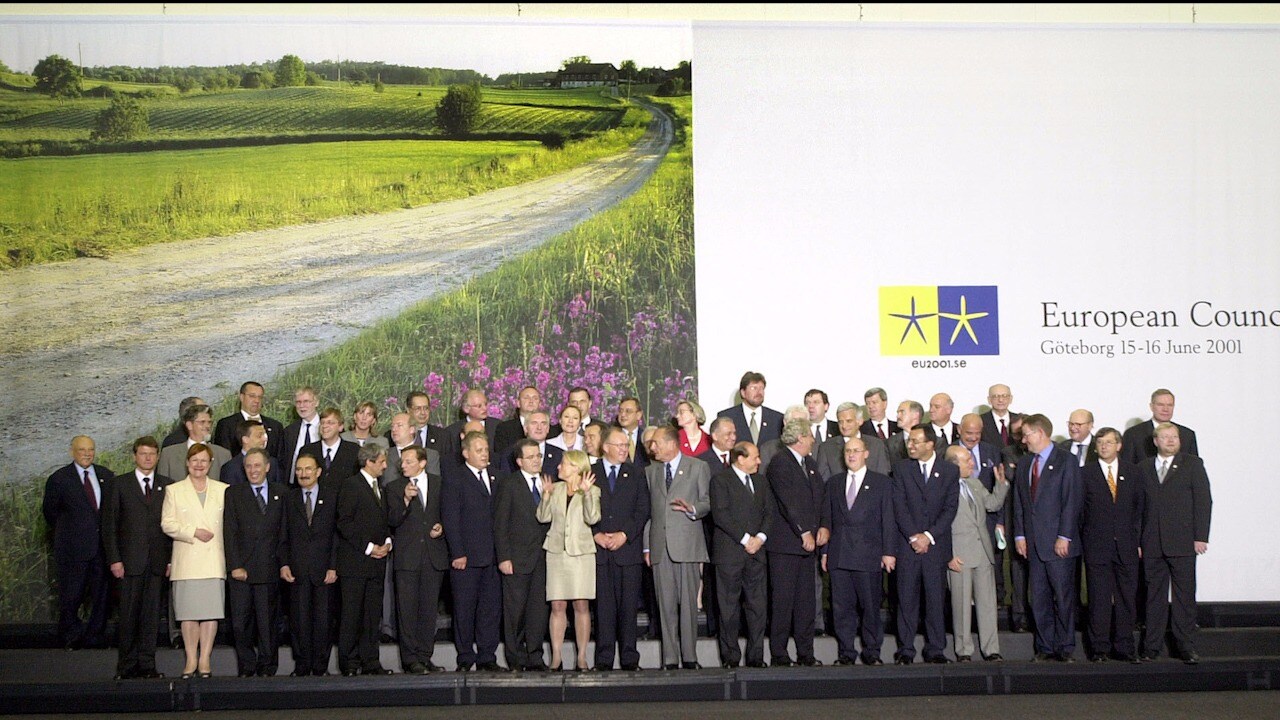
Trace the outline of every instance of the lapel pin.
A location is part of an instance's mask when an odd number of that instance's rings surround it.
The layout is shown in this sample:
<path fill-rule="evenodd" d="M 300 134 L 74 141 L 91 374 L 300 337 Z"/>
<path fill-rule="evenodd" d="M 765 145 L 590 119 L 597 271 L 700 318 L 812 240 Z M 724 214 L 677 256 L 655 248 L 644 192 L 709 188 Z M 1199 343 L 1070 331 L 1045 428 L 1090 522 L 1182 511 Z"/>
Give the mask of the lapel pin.
<path fill-rule="evenodd" d="M 1048 465 L 1047 468 L 1047 470 L 1052 470 L 1054 469 L 1052 465 Z"/>

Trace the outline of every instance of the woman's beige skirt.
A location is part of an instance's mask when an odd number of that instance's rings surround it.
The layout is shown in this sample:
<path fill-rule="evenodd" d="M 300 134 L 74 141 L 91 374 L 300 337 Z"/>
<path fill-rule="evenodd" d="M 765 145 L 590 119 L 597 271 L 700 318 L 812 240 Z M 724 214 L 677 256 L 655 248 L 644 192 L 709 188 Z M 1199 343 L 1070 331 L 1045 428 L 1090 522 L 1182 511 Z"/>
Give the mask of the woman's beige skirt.
<path fill-rule="evenodd" d="M 563 600 L 596 599 L 595 554 L 575 556 L 559 553 L 546 553 L 547 561 L 547 600 Z"/>

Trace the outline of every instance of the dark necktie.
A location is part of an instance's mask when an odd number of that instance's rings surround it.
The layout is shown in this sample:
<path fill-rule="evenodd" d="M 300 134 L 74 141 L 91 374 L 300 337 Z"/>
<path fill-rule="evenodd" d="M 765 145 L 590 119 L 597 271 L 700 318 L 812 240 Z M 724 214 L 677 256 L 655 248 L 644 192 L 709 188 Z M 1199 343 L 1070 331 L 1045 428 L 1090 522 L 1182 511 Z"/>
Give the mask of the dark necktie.
<path fill-rule="evenodd" d="M 1079 465 L 1083 467 L 1085 460 L 1085 452 L 1084 448 L 1083 443 L 1075 443 L 1075 454 Z"/>
<path fill-rule="evenodd" d="M 309 526 L 312 524 L 313 515 L 314 511 L 311 500 L 311 491 L 307 489 L 304 493 L 304 503 L 306 518 Z"/>
<path fill-rule="evenodd" d="M 541 499 L 541 495 L 539 487 L 539 478 L 535 477 L 530 479 L 532 490 L 532 495 L 535 505 L 540 504 Z"/>
<path fill-rule="evenodd" d="M 1033 502 L 1036 500 L 1038 488 L 1038 483 L 1040 476 L 1040 457 L 1038 454 L 1034 460 L 1031 472 L 1030 483 L 1031 498 Z"/>
<path fill-rule="evenodd" d="M 614 466 L 610 468 L 608 475 L 608 481 L 611 494 L 615 491 L 617 475 L 617 468 L 618 467 Z"/>
<path fill-rule="evenodd" d="M 266 513 L 267 504 L 264 492 L 265 488 L 265 485 L 260 485 L 256 487 L 257 499 L 257 503 L 261 512 L 264 514 Z"/>
<path fill-rule="evenodd" d="M 98 511 L 98 504 L 88 469 L 84 469 L 83 472 L 83 487 L 88 501 L 91 507 L 94 511 Z"/>
<path fill-rule="evenodd" d="M 1000 419 L 1000 432 L 1003 444 L 1007 445 L 1009 440 L 1008 431 L 1005 419 Z"/>
<path fill-rule="evenodd" d="M 304 427 L 302 433 L 302 440 L 300 445 L 305 445 L 311 442 L 309 434 L 309 429 L 310 423 L 304 423 Z"/>
<path fill-rule="evenodd" d="M 889 439 L 884 436 L 884 427 L 881 426 L 880 423 L 876 423 L 876 434 L 879 435 L 881 440 L 885 440 Z"/>
<path fill-rule="evenodd" d="M 813 431 L 813 435 L 816 443 L 820 445 L 822 443 L 823 439 L 821 435 L 820 425 L 815 424 Z"/>
<path fill-rule="evenodd" d="M 920 465 L 922 476 L 926 485 L 928 484 L 929 478 L 927 466 L 927 463 L 923 462 Z"/>
<path fill-rule="evenodd" d="M 491 494 L 487 483 L 485 479 L 485 473 L 483 469 L 477 472 L 477 476 L 481 483 L 484 487 L 487 494 Z"/>
<path fill-rule="evenodd" d="M 373 492 L 378 503 L 381 504 L 381 494 L 378 482 L 376 478 L 370 485 L 372 492 Z"/>
<path fill-rule="evenodd" d="M 152 478 L 148 476 L 144 478 L 144 499 L 147 504 L 149 504 L 151 500 L 152 490 Z"/>
<path fill-rule="evenodd" d="M 750 475 L 745 475 L 745 483 L 746 487 L 753 497 L 754 495 L 754 487 L 753 482 Z"/>
<path fill-rule="evenodd" d="M 671 487 L 673 479 L 670 463 L 664 463 L 665 473 L 665 487 L 668 492 Z"/>
<path fill-rule="evenodd" d="M 723 466 L 728 467 L 730 463 L 729 460 L 729 453 L 719 454 Z"/>

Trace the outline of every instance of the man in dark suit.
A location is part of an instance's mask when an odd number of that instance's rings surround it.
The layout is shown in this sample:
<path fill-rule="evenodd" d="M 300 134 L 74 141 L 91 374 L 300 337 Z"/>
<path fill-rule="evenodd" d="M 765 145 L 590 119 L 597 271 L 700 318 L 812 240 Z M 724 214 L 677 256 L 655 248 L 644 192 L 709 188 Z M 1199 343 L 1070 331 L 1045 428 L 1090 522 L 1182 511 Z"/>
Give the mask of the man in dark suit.
<path fill-rule="evenodd" d="M 594 421 L 600 420 L 592 415 L 593 398 L 591 393 L 587 388 L 580 386 L 574 386 L 568 393 L 567 404 L 578 408 L 581 416 L 579 434 L 585 436 L 587 427 Z M 561 426 L 557 423 L 552 425 L 548 437 L 558 437 L 562 432 Z"/>
<path fill-rule="evenodd" d="M 804 403 L 810 424 L 810 431 L 815 437 L 815 449 L 831 437 L 839 434 L 839 427 L 837 422 L 826 417 L 830 406 L 828 395 L 820 389 L 811 389 L 804 395 Z"/>
<path fill-rule="evenodd" d="M 334 585 L 337 581 L 337 546 L 336 527 L 340 478 L 328 478 L 320 484 L 324 471 L 314 454 L 304 449 L 294 462 L 296 486 L 286 491 L 284 517 L 279 554 L 281 578 L 289 583 L 291 646 L 295 667 L 292 676 L 327 675 L 332 646 L 330 627 Z"/>
<path fill-rule="evenodd" d="M 624 430 L 628 447 L 627 462 L 633 463 L 643 469 L 648 463 L 651 456 L 643 440 L 643 411 L 637 398 L 628 397 L 622 399 L 619 404 L 618 413 L 614 425 Z"/>
<path fill-rule="evenodd" d="M 1177 651 L 1186 664 L 1196 664 L 1200 660 L 1194 644 L 1196 628 L 1196 558 L 1208 550 L 1212 500 L 1209 480 L 1200 457 L 1183 451 L 1181 444 L 1182 429 L 1171 422 L 1163 422 L 1155 429 L 1156 458 L 1144 460 L 1139 467 L 1144 478 L 1145 502 L 1141 548 L 1143 568 L 1147 584 L 1146 615 L 1142 660 L 1157 659 L 1165 639 L 1165 630 L 1170 618 L 1169 605 L 1166 600 L 1172 584 L 1172 630 Z"/>
<path fill-rule="evenodd" d="M 867 413 L 867 418 L 860 427 L 861 433 L 866 436 L 876 438 L 887 443 L 888 439 L 896 435 L 900 430 L 897 422 L 886 418 L 887 404 L 887 392 L 878 386 L 865 391 L 864 397 Z"/>
<path fill-rule="evenodd" d="M 1013 397 L 1010 388 L 1002 383 L 990 386 L 987 399 L 991 410 L 982 413 L 981 417 L 983 425 L 982 440 L 999 448 L 1012 444 L 1014 440 L 1012 429 L 1014 420 L 1020 417 L 1019 413 L 1012 412 L 1008 409 Z"/>
<path fill-rule="evenodd" d="M 1098 458 L 1093 431 L 1094 425 L 1094 417 L 1091 411 L 1084 409 L 1077 409 L 1070 414 L 1068 421 L 1068 439 L 1059 442 L 1058 446 L 1073 456 L 1081 468 L 1090 463 L 1096 462 Z"/>
<path fill-rule="evenodd" d="M 764 638 L 767 622 L 767 554 L 763 546 L 768 538 L 766 529 L 773 516 L 773 497 L 766 480 L 759 472 L 760 461 L 758 449 L 748 441 L 736 444 L 730 452 L 731 464 L 720 468 L 712 475 L 710 490 L 714 531 L 712 550 L 720 619 L 718 640 L 721 665 L 726 668 L 738 667 L 743 655 L 737 642 L 744 617 L 747 626 L 746 649 L 746 667 L 766 668 L 764 657 Z M 732 424 L 726 421 L 729 432 L 735 432 Z"/>
<path fill-rule="evenodd" d="M 330 407 L 325 409 L 318 415 L 318 441 L 305 445 L 299 453 L 309 453 L 316 458 L 326 478 L 337 479 L 348 477 L 359 470 L 358 452 L 361 445 L 353 442 L 340 439 L 343 428 L 343 414 L 336 408 Z"/>
<path fill-rule="evenodd" d="M 318 402 L 315 390 L 307 385 L 296 390 L 294 396 L 294 406 L 298 419 L 284 427 L 280 454 L 278 458 L 282 482 L 292 484 L 294 480 L 293 464 L 297 456 L 305 446 L 319 441 L 320 437 L 319 431 Z M 337 473 L 345 477 L 347 472 Z"/>
<path fill-rule="evenodd" d="M 907 447 L 907 440 L 911 429 L 922 424 L 924 409 L 921 404 L 913 400 L 905 400 L 898 405 L 897 413 L 899 432 L 889 438 L 885 445 L 891 465 L 891 476 L 895 472 L 897 464 L 905 460 L 910 459 Z"/>
<path fill-rule="evenodd" d="M 912 664 L 915 656 L 915 636 L 923 604 L 925 625 L 924 662 L 942 664 L 949 662 L 945 655 L 944 605 L 946 596 L 946 566 L 953 556 L 951 529 L 958 506 L 959 469 L 935 452 L 936 436 L 928 423 L 910 428 L 905 445 L 911 459 L 898 462 L 894 470 L 894 514 L 898 533 L 896 558 L 898 605 L 897 620 L 898 648 L 895 658 L 896 664 Z"/>
<path fill-rule="evenodd" d="M 517 406 L 513 417 L 502 421 L 496 426 L 493 442 L 493 448 L 499 455 L 506 456 L 514 447 L 515 443 L 527 436 L 526 429 L 526 423 L 529 416 L 534 412 L 542 407 L 542 400 L 541 395 L 537 388 L 531 385 L 522 388 L 519 392 L 516 400 Z"/>
<path fill-rule="evenodd" d="M 444 670 L 432 661 L 436 636 L 438 604 L 445 573 L 449 566 L 441 514 L 443 479 L 427 472 L 427 450 L 412 444 L 401 453 L 402 476 L 386 486 L 389 525 L 393 529 L 396 603 L 399 610 L 398 642 L 403 670 L 410 674 L 424 674 Z"/>
<path fill-rule="evenodd" d="M 830 535 L 828 544 L 823 548 L 821 564 L 830 577 L 833 618 L 838 648 L 837 665 L 852 665 L 856 661 L 854 638 L 861 634 L 863 664 L 879 666 L 884 634 L 880 611 L 883 596 L 882 571 L 892 572 L 896 565 L 896 528 L 893 510 L 893 482 L 889 476 L 868 470 L 866 463 L 869 454 L 863 438 L 849 437 L 841 448 L 847 471 L 833 474 L 826 480 L 824 499 L 827 509 L 824 514 Z"/>
<path fill-rule="evenodd" d="M 550 425 L 550 418 L 546 410 L 537 409 L 528 414 L 525 426 L 526 433 L 525 438 L 536 442 L 540 456 L 539 472 L 555 476 L 563 456 L 564 450 L 546 442 Z M 499 471 L 503 476 L 519 472 L 518 449 L 512 445 L 503 453 Z"/>
<path fill-rule="evenodd" d="M 267 468 L 271 461 L 265 449 L 254 447 L 244 455 L 244 469 L 248 480 L 227 489 L 224 513 L 224 546 L 228 571 L 228 593 L 239 676 L 274 676 L 278 667 L 278 635 L 280 562 L 279 551 L 283 526 L 285 485 L 267 480 Z"/>
<path fill-rule="evenodd" d="M 542 648 L 548 624 L 546 592 L 546 561 L 543 546 L 551 523 L 540 523 L 536 515 L 541 496 L 542 480 L 555 466 L 545 463 L 538 442 L 530 437 L 517 441 L 513 449 L 518 455 L 517 470 L 499 480 L 494 514 L 495 548 L 502 585 L 503 635 L 506 662 L 509 668 L 539 671 L 547 670 Z M 545 413 L 529 415 L 528 422 L 532 425 L 536 416 L 545 418 Z"/>
<path fill-rule="evenodd" d="M 818 475 L 816 464 L 809 455 L 815 442 L 804 419 L 791 419 L 784 424 L 780 437 L 785 449 L 777 454 L 767 467 L 766 476 L 775 500 L 774 510 L 768 527 L 766 543 L 769 573 L 771 610 L 770 643 L 771 664 L 775 666 L 820 665 L 813 652 L 815 612 L 813 577 L 817 568 L 816 553 L 818 547 L 826 544 L 827 533 L 823 516 L 824 483 Z M 793 663 L 789 657 L 788 642 L 791 638 L 796 642 L 797 661 Z"/>
<path fill-rule="evenodd" d="M 270 457 L 279 457 L 283 443 L 283 426 L 277 419 L 260 414 L 265 392 L 263 386 L 257 382 L 249 381 L 242 384 L 239 393 L 240 411 L 219 419 L 216 425 L 213 438 L 215 443 L 230 450 L 238 448 L 238 429 L 240 421 L 255 420 L 262 424 L 267 436 L 265 447 Z"/>
<path fill-rule="evenodd" d="M 66 649 L 105 646 L 104 632 L 107 607 L 107 573 L 102 546 L 100 514 L 104 489 L 114 475 L 110 469 L 94 463 L 97 448 L 91 438 L 81 435 L 73 438 L 70 445 L 71 463 L 48 476 L 44 491 L 42 510 L 47 524 L 53 531 L 53 545 L 59 589 L 59 611 L 58 632 L 59 640 Z M 87 594 L 91 613 L 87 624 L 80 619 L 79 610 Z"/>
<path fill-rule="evenodd" d="M 1169 389 L 1159 388 L 1151 394 L 1150 408 L 1152 413 L 1152 419 L 1130 427 L 1123 433 L 1124 457 L 1135 466 L 1143 467 L 1143 461 L 1157 455 L 1157 445 L 1154 439 L 1154 433 L 1157 426 L 1162 423 L 1170 423 L 1178 430 L 1180 449 L 1181 453 L 1199 456 L 1195 431 L 1172 421 L 1175 405 L 1175 397 Z"/>
<path fill-rule="evenodd" d="M 248 452 L 254 449 L 266 449 L 267 436 L 263 424 L 254 420 L 243 420 L 237 430 L 238 443 L 238 452 L 222 465 L 219 479 L 229 485 L 243 484 L 248 478 L 244 462 Z M 272 457 L 267 468 L 267 482 L 280 483 L 278 467 L 280 462 Z"/>
<path fill-rule="evenodd" d="M 859 438 L 868 452 L 865 465 L 870 471 L 885 475 L 890 475 L 890 465 L 885 443 L 874 435 L 868 435 L 860 429 L 866 425 L 862 421 L 861 410 L 857 404 L 852 402 L 844 402 L 837 407 L 837 433 L 817 447 L 815 452 L 820 476 L 826 478 L 845 472 L 844 445 L 849 438 Z"/>
<path fill-rule="evenodd" d="M 465 461 L 462 457 L 464 426 L 470 422 L 478 422 L 483 424 L 491 455 L 497 457 L 501 449 L 494 448 L 498 420 L 490 417 L 487 398 L 483 390 L 470 388 L 463 396 L 461 410 L 463 415 L 459 420 L 445 428 L 444 434 L 451 444 L 450 452 L 442 454 L 442 461 L 445 456 L 452 457 L 460 464 Z"/>
<path fill-rule="evenodd" d="M 954 402 L 948 394 L 939 392 L 932 396 L 930 400 L 930 421 L 937 437 L 936 452 L 942 457 L 945 452 L 945 448 L 954 443 L 959 433 L 959 428 L 951 419 L 954 408 Z"/>
<path fill-rule="evenodd" d="M 385 469 L 387 451 L 376 443 L 365 443 L 358 452 L 362 470 L 342 481 L 339 487 L 337 529 L 339 537 L 337 560 L 341 599 L 341 613 L 338 662 L 343 676 L 353 676 L 361 672 L 374 675 L 391 674 L 379 661 L 379 621 L 387 559 L 392 547 L 392 539 L 379 480 Z"/>
<path fill-rule="evenodd" d="M 736 428 L 729 417 L 716 417 L 712 422 L 709 431 L 711 438 L 711 447 L 697 457 L 707 464 L 713 479 L 718 472 L 731 467 L 730 453 L 736 442 Z M 701 605 L 704 611 L 708 634 L 718 634 L 719 628 L 718 585 L 713 552 L 712 563 L 704 564 L 702 571 Z M 713 517 L 709 517 L 703 524 L 707 548 L 713 549 L 716 528 Z M 759 558 L 763 561 L 764 555 Z"/>
<path fill-rule="evenodd" d="M 502 607 L 501 588 L 495 553 L 493 515 L 495 486 L 490 469 L 489 438 L 482 432 L 470 432 L 462 440 L 463 464 L 451 467 L 445 477 L 441 513 L 451 561 L 450 579 L 453 598 L 453 628 L 459 671 L 477 670 L 496 672 L 508 670 L 496 663 L 496 649 L 499 642 Z"/>
<path fill-rule="evenodd" d="M 104 555 L 111 573 L 120 583 L 119 633 L 117 679 L 140 678 L 155 679 L 165 677 L 156 670 L 155 657 L 161 592 L 172 552 L 172 540 L 161 530 L 160 521 L 165 488 L 173 481 L 154 472 L 159 456 L 159 445 L 151 435 L 136 439 L 132 447 L 135 463 L 134 471 L 119 476 L 105 485 L 101 518 Z"/>
<path fill-rule="evenodd" d="M 204 400 L 196 396 L 188 396 L 181 401 L 179 407 L 178 419 L 170 432 L 166 435 L 161 443 L 161 448 L 183 443 L 187 438 L 187 433 L 182 419 L 187 409 L 192 406 L 199 405 L 208 405 Z"/>
<path fill-rule="evenodd" d="M 1009 627 L 1013 633 L 1030 632 L 1031 628 L 1030 623 L 1031 614 L 1027 591 L 1029 564 L 1027 558 L 1007 548 L 1005 554 L 1009 570 L 1010 584 Z M 1011 478 L 1011 483 L 1017 483 L 1016 472 L 1018 461 L 1029 453 L 1022 440 L 1022 415 L 1014 417 L 1009 427 L 1010 443 L 1001 449 L 1006 478 Z M 996 529 L 999 536 L 1003 536 L 1007 544 L 1012 538 L 1014 504 L 1017 500 L 1017 494 L 1011 485 L 1011 490 L 1007 493 L 1003 517 L 1004 524 Z"/>
<path fill-rule="evenodd" d="M 1145 501 L 1145 489 L 1138 469 L 1120 457 L 1122 442 L 1120 433 L 1112 427 L 1100 429 L 1094 440 L 1098 457 L 1080 470 L 1083 498 L 1082 525 L 1082 547 L 1089 600 L 1088 617 L 1089 660 L 1104 663 L 1112 654 L 1116 659 L 1132 661 L 1137 659 L 1133 636 L 1140 561 L 1139 545 Z"/>
<path fill-rule="evenodd" d="M 1022 440 L 1030 453 L 1020 459 L 1015 470 L 1014 536 L 1017 553 L 1029 561 L 1028 587 L 1035 632 L 1035 661 L 1054 659 L 1072 663 L 1075 644 L 1076 589 L 1075 580 L 1076 558 L 1081 554 L 1080 531 L 1082 496 L 1078 465 L 1074 457 L 1051 442 L 1052 423 L 1044 414 L 1022 416 Z"/>
<path fill-rule="evenodd" d="M 763 443 L 779 437 L 783 423 L 782 412 L 763 406 L 766 383 L 764 376 L 759 372 L 749 371 L 741 377 L 739 392 L 741 403 L 720 411 L 717 415 L 730 417 L 734 421 L 738 439 L 751 441 L 758 447 Z"/>
<path fill-rule="evenodd" d="M 996 467 L 1003 468 L 1002 445 L 993 445 L 981 439 L 984 431 L 984 423 L 979 415 L 970 413 L 963 416 L 959 424 L 959 439 L 955 445 L 964 449 L 974 462 L 974 473 L 988 493 L 996 492 Z M 995 567 L 995 595 L 997 611 L 1002 602 L 1005 590 L 1004 575 L 1004 552 L 1000 538 L 1004 538 L 1007 520 L 1005 510 L 1008 490 L 1001 494 L 1000 506 L 997 510 L 986 512 L 985 520 Z"/>
<path fill-rule="evenodd" d="M 642 590 L 642 535 L 651 513 L 649 490 L 643 469 L 627 461 L 629 446 L 626 431 L 614 426 L 603 433 L 602 459 L 592 467 L 601 496 L 601 519 L 592 528 L 596 546 L 596 636 L 594 665 L 597 670 L 613 670 L 616 649 L 621 669 L 629 671 L 639 670 L 640 657 L 637 646 L 637 612 Z"/>
<path fill-rule="evenodd" d="M 421 391 L 409 392 L 406 398 L 406 406 L 411 415 L 415 429 L 415 443 L 427 450 L 443 455 L 446 441 L 446 433 L 442 426 L 430 423 L 431 412 L 430 397 Z M 430 464 L 430 451 L 427 460 Z"/>
<path fill-rule="evenodd" d="M 413 416 L 409 413 L 398 413 L 392 416 L 388 433 L 389 444 L 388 459 L 388 466 L 381 480 L 384 488 L 393 480 L 402 479 L 400 460 L 402 451 L 411 446 L 416 445 L 425 449 L 428 464 L 427 473 L 439 476 L 442 474 L 442 457 L 436 450 L 426 448 L 419 443 L 423 435 L 415 424 Z M 459 455 L 458 462 L 462 461 Z"/>

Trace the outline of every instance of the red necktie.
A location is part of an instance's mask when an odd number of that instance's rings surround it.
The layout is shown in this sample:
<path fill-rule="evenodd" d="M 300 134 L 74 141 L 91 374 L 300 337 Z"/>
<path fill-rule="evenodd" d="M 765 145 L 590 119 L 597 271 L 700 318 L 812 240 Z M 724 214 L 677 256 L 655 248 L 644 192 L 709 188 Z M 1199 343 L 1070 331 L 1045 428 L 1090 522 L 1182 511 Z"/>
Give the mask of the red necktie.
<path fill-rule="evenodd" d="M 98 505 L 96 497 L 89 473 L 86 468 L 83 472 L 83 487 L 88 501 L 91 507 L 94 511 L 98 511 Z"/>
<path fill-rule="evenodd" d="M 1034 503 L 1036 499 L 1040 474 L 1040 457 L 1038 454 L 1035 458 L 1031 472 L 1031 498 Z"/>
<path fill-rule="evenodd" d="M 883 429 L 880 424 L 875 424 L 877 434 L 882 441 L 887 439 Z"/>
<path fill-rule="evenodd" d="M 1000 419 L 1000 430 L 1002 441 L 1006 446 L 1008 443 L 1008 432 L 1005 419 Z"/>

